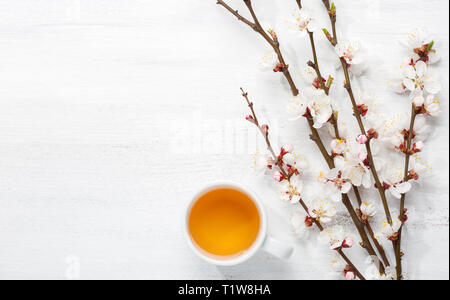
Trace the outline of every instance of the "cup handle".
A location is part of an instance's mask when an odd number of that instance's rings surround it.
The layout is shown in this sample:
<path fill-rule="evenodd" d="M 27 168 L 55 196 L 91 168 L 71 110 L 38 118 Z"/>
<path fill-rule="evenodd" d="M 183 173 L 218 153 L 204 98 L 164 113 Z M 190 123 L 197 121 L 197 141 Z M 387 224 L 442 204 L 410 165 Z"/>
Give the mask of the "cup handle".
<path fill-rule="evenodd" d="M 285 260 L 289 259 L 295 249 L 291 246 L 290 246 L 278 241 L 272 237 L 268 236 L 265 240 L 265 241 L 262 247 L 263 250 L 281 259 Z"/>

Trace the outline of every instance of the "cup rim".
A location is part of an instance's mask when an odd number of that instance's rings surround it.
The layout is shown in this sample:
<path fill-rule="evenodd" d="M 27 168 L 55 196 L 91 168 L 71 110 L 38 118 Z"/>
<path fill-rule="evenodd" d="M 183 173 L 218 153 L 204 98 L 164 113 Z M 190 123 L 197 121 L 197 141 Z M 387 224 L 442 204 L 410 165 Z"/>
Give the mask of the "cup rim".
<path fill-rule="evenodd" d="M 253 191 L 244 185 L 229 181 L 216 181 L 211 183 L 210 183 L 196 193 L 191 198 L 185 211 L 184 230 L 184 234 L 189 246 L 196 255 L 205 261 L 212 264 L 220 266 L 232 266 L 240 264 L 250 259 L 262 247 L 267 235 L 267 216 L 265 210 L 258 197 Z M 193 206 L 199 199 L 203 195 L 210 191 L 220 188 L 228 188 L 226 187 L 235 189 L 247 195 L 257 207 L 259 214 L 261 223 L 258 235 L 251 247 L 242 254 L 234 258 L 226 259 L 217 259 L 201 252 L 195 244 L 189 231 L 189 217 Z"/>

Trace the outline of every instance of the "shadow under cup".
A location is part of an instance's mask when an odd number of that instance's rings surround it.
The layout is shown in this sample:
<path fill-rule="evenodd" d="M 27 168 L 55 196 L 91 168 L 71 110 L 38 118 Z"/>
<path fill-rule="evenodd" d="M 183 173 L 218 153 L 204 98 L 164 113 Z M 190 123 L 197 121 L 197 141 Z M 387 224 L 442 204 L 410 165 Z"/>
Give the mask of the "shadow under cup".
<path fill-rule="evenodd" d="M 256 202 L 249 194 L 238 188 L 230 186 L 217 186 L 207 190 L 195 199 L 189 211 L 187 223 L 189 236 L 196 249 L 203 255 L 213 260 L 220 261 L 229 261 L 243 256 L 247 253 L 254 247 L 258 240 L 261 240 L 263 219 L 261 211 Z"/>

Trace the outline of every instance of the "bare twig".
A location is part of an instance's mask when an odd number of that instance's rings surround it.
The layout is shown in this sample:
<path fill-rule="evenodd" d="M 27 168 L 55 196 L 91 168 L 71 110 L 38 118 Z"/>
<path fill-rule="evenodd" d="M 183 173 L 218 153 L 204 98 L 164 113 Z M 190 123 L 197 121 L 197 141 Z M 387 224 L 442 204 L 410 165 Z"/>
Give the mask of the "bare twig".
<path fill-rule="evenodd" d="M 405 153 L 405 161 L 404 178 L 404 182 L 406 182 L 410 179 L 408 177 L 409 171 L 410 159 L 411 155 L 412 141 L 414 133 L 415 120 L 417 115 L 415 107 L 413 103 L 410 122 L 410 126 L 407 141 L 407 147 Z M 402 266 L 402 257 L 401 246 L 403 226 L 399 231 L 398 239 L 396 242 L 396 259 L 397 265 L 396 269 L 397 273 L 397 277 L 400 281 L 403 277 Z M 405 210 L 406 194 L 402 194 L 401 198 L 400 211 L 400 219 L 403 223 L 406 211 Z"/>
<path fill-rule="evenodd" d="M 315 44 L 314 37 L 314 33 L 312 32 L 308 32 L 310 40 L 311 47 L 312 49 L 314 62 L 313 67 L 315 70 L 317 77 L 318 82 L 318 86 L 319 88 L 324 90 L 327 95 L 329 94 L 329 88 L 325 86 L 325 83 L 323 82 L 323 78 L 321 74 L 319 65 L 318 60 Z"/>
<path fill-rule="evenodd" d="M 232 14 L 238 18 L 238 20 L 244 23 L 250 27 L 255 31 L 261 35 L 273 49 L 277 55 L 279 62 L 282 67 L 282 72 L 289 84 L 292 92 L 295 97 L 299 92 L 296 86 L 288 69 L 288 66 L 285 61 L 280 49 L 280 45 L 278 39 L 274 39 L 270 36 L 267 33 L 262 27 L 260 23 L 252 6 L 251 0 L 243 0 L 247 7 L 252 17 L 253 23 L 244 17 L 236 10 L 234 10 L 222 0 L 217 0 L 217 4 L 222 6 L 226 9 Z"/>

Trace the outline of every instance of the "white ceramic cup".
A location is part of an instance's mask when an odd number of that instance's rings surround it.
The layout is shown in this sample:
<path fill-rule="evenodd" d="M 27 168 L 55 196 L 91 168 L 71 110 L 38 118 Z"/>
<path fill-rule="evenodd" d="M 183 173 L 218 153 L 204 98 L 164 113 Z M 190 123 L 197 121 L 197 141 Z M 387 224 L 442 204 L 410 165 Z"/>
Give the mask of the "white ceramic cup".
<path fill-rule="evenodd" d="M 267 235 L 267 217 L 263 206 L 256 195 L 249 189 L 239 184 L 228 182 L 219 182 L 209 185 L 194 195 L 186 210 L 184 226 L 184 232 L 190 247 L 200 258 L 211 264 L 222 266 L 234 266 L 243 263 L 252 257 L 261 249 L 273 255 L 282 259 L 287 259 L 293 254 L 293 248 L 290 246 L 280 242 Z M 252 246 L 245 252 L 237 256 L 229 258 L 219 258 L 207 253 L 197 246 L 190 234 L 189 229 L 189 217 L 193 206 L 202 196 L 211 191 L 219 188 L 231 188 L 241 192 L 249 196 L 256 206 L 259 212 L 260 220 L 260 227 L 258 235 Z"/>

